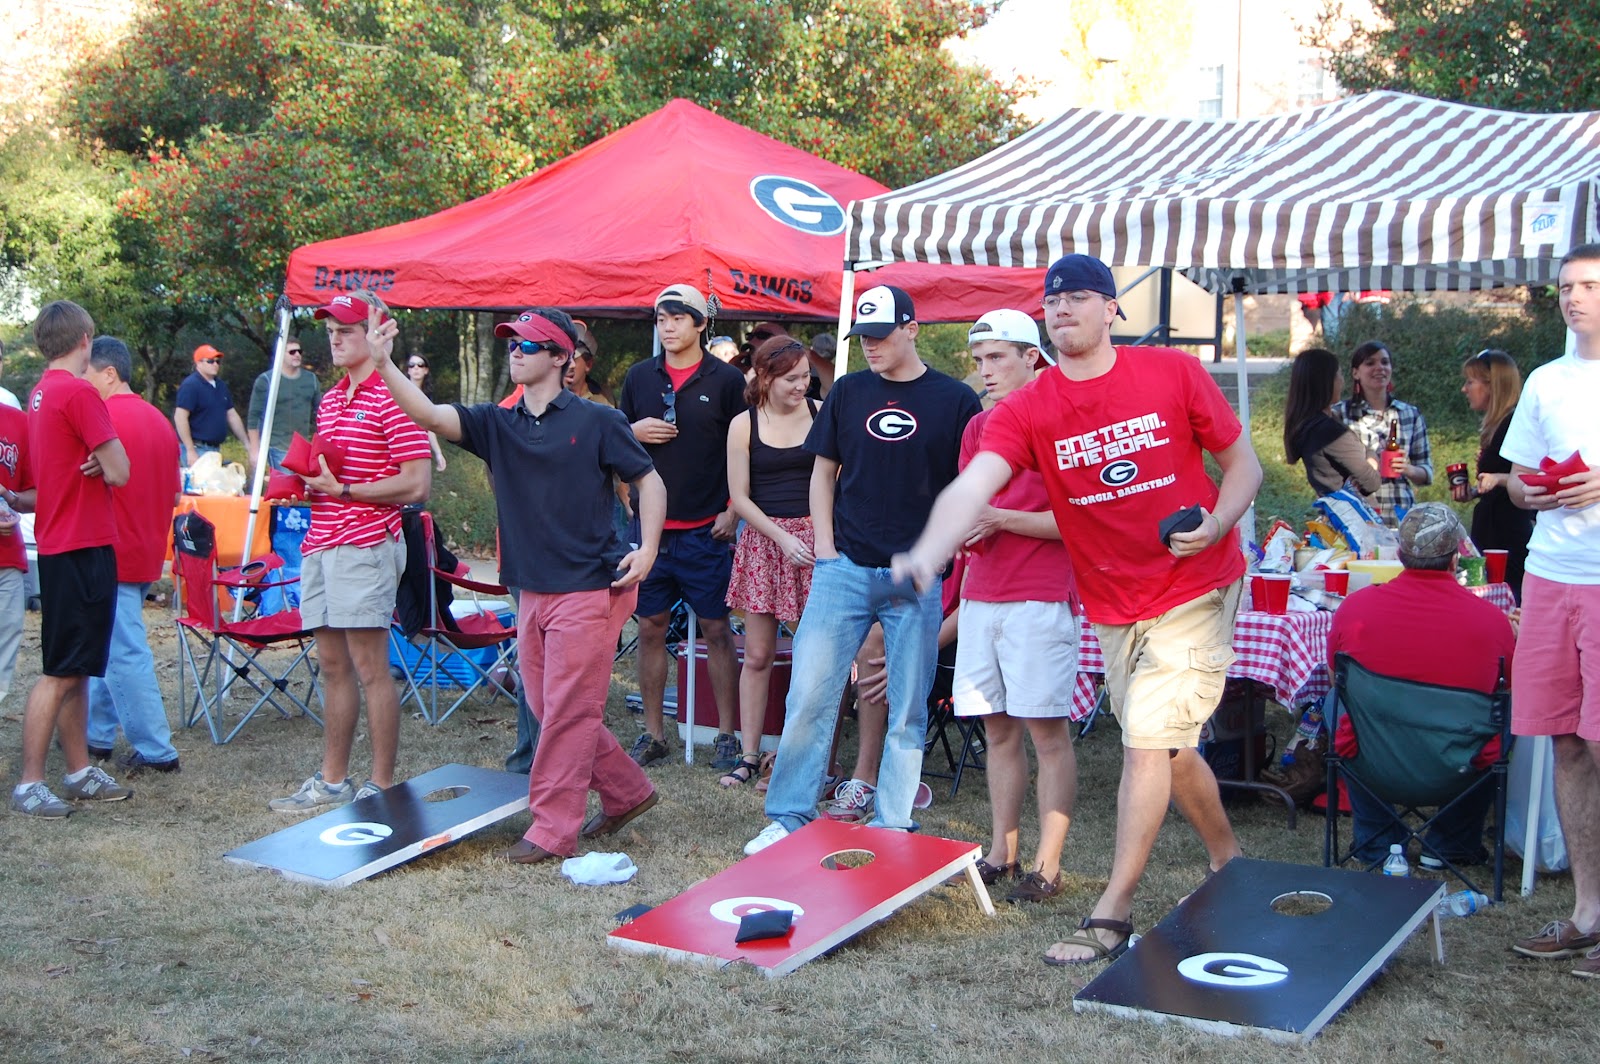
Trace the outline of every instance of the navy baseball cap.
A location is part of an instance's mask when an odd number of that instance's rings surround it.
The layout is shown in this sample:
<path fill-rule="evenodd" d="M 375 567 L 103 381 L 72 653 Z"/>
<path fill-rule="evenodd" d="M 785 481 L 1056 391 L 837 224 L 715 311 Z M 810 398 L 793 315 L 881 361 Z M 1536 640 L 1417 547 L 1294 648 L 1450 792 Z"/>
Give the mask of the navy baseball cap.
<path fill-rule="evenodd" d="M 1112 300 L 1118 300 L 1118 295 L 1114 279 L 1108 267 L 1098 259 L 1082 254 L 1070 254 L 1060 258 L 1050 266 L 1046 276 L 1044 290 L 1045 296 L 1076 291 L 1090 291 Z M 1117 308 L 1118 316 L 1127 320 L 1119 304 Z"/>

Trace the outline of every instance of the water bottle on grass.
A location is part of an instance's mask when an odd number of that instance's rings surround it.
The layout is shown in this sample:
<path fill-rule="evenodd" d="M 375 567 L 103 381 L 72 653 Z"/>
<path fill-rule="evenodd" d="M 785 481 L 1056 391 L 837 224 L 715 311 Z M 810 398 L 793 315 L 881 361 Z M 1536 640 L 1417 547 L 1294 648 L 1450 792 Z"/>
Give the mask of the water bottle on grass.
<path fill-rule="evenodd" d="M 1487 908 L 1491 903 L 1487 895 L 1471 890 L 1461 890 L 1444 898 L 1436 907 L 1436 914 L 1441 917 L 1464 917 Z"/>
<path fill-rule="evenodd" d="M 1411 869 L 1403 848 L 1402 844 L 1392 844 L 1390 848 L 1390 855 L 1384 862 L 1382 869 L 1383 874 L 1387 876 L 1410 877 Z"/>

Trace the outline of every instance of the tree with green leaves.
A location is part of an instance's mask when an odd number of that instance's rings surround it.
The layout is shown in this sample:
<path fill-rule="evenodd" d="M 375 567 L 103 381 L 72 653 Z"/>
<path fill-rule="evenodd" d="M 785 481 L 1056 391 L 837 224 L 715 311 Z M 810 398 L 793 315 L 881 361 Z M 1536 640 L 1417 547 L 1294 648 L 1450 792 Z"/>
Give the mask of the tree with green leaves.
<path fill-rule="evenodd" d="M 1330 52 L 1329 68 L 1343 87 L 1354 92 L 1388 89 L 1505 110 L 1536 112 L 1567 112 L 1600 108 L 1600 6 L 1556 0 L 1370 0 L 1371 15 L 1352 14 L 1342 0 L 1327 0 L 1307 34 L 1307 42 Z"/>

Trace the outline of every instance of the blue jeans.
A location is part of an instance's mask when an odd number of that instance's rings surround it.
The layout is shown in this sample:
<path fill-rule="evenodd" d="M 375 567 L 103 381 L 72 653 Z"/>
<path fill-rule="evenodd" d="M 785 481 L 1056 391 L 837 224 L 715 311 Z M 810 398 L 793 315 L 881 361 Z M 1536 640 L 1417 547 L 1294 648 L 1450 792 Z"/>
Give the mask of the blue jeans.
<path fill-rule="evenodd" d="M 283 467 L 283 462 L 287 455 L 287 448 L 268 447 L 269 466 L 271 470 L 282 472 L 287 472 Z"/>
<path fill-rule="evenodd" d="M 148 584 L 118 583 L 109 657 L 104 678 L 90 677 L 88 697 L 88 741 L 90 746 L 111 748 L 115 743 L 119 724 L 131 747 L 149 763 L 162 763 L 179 757 L 171 742 L 171 734 L 142 614 Z"/>
<path fill-rule="evenodd" d="M 1427 844 L 1433 848 L 1433 856 L 1441 856 L 1455 864 L 1477 864 L 1486 859 L 1484 842 L 1485 820 L 1494 795 L 1494 789 L 1485 783 L 1436 821 L 1424 835 Z M 1381 861 L 1388 856 L 1391 844 L 1405 842 L 1406 832 L 1387 814 L 1386 809 L 1394 808 L 1369 796 L 1353 783 L 1348 786 L 1355 857 L 1368 864 Z"/>
<path fill-rule="evenodd" d="M 912 827 L 911 811 L 920 776 L 927 723 L 927 703 L 938 655 L 937 641 L 941 618 L 940 586 L 938 580 L 913 603 L 898 601 L 875 608 L 870 600 L 873 577 L 888 580 L 888 569 L 861 567 L 843 556 L 816 561 L 810 593 L 793 646 L 793 671 L 786 704 L 786 717 L 765 807 L 766 815 L 793 832 L 816 818 L 818 793 L 826 770 L 840 701 L 854 656 L 874 620 L 883 626 L 888 666 L 888 724 L 876 795 L 876 815 L 869 826 L 904 829 Z"/>

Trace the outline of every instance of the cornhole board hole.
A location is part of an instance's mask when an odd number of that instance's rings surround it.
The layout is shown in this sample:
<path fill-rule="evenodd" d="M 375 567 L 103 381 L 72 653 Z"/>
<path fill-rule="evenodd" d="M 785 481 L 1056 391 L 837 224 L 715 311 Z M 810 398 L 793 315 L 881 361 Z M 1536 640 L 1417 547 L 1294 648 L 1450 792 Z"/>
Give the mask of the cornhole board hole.
<path fill-rule="evenodd" d="M 450 763 L 380 793 L 336 808 L 224 854 L 226 861 L 269 869 L 296 881 L 341 888 L 456 842 L 478 830 L 528 809 L 528 776 Z"/>
<path fill-rule="evenodd" d="M 1074 1011 L 1100 1011 L 1157 1022 L 1179 1022 L 1208 1032 L 1231 1035 L 1254 1034 L 1285 1043 L 1307 1043 L 1366 985 L 1432 912 L 1446 890 L 1442 882 L 1235 858 L 1074 997 Z M 1434 930 L 1436 956 L 1442 959 L 1436 920 Z"/>
<path fill-rule="evenodd" d="M 754 965 L 770 977 L 782 976 L 845 942 L 964 870 L 988 916 L 995 912 L 974 864 L 983 849 L 970 843 L 819 819 L 757 854 L 704 881 L 610 933 L 608 942 L 628 951 L 723 967 L 739 960 Z M 795 914 L 791 930 L 785 937 L 735 943 L 740 920 L 749 913 L 786 908 Z"/>

